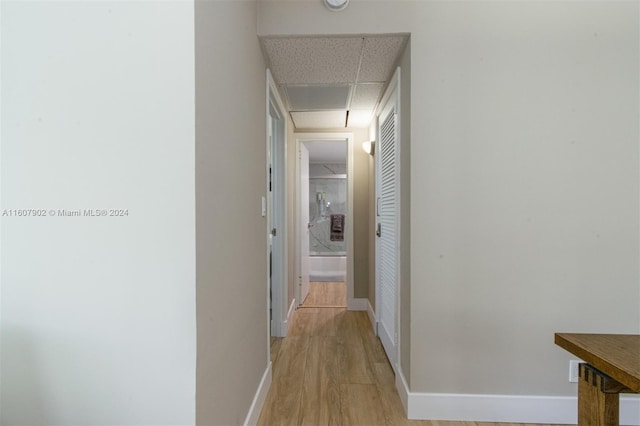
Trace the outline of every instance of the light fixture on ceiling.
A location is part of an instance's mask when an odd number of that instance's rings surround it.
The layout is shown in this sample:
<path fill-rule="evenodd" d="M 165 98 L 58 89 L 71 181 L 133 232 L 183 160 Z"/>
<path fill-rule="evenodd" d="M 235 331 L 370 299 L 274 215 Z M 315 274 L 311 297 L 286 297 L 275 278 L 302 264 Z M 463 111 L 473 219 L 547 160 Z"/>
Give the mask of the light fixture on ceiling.
<path fill-rule="evenodd" d="M 343 10 L 348 6 L 349 2 L 349 0 L 323 0 L 324 5 L 330 10 L 335 12 Z"/>
<path fill-rule="evenodd" d="M 369 154 L 373 156 L 375 152 L 375 141 L 371 140 L 373 141 L 367 141 L 363 142 L 362 146 L 364 151 Z"/>

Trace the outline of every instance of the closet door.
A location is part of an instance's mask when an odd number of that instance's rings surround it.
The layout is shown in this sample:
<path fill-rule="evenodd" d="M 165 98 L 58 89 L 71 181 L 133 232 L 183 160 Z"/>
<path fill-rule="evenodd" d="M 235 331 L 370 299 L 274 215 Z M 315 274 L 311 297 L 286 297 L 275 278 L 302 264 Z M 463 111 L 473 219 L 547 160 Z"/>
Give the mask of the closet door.
<path fill-rule="evenodd" d="M 376 153 L 376 183 L 377 209 L 376 216 L 377 222 L 376 265 L 376 312 L 378 319 L 378 334 L 392 366 L 396 369 L 398 338 L 398 331 L 399 266 L 400 262 L 399 243 L 400 227 L 399 221 L 400 213 L 399 132 L 399 76 L 400 72 L 398 68 L 383 98 L 382 107 L 378 115 L 378 137 L 379 141 Z"/>

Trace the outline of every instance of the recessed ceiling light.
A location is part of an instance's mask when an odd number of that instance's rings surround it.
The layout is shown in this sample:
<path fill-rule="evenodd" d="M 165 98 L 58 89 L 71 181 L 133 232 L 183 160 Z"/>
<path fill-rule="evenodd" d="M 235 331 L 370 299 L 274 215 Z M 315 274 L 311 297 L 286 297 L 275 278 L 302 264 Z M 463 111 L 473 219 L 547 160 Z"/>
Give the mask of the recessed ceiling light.
<path fill-rule="evenodd" d="M 344 9 L 348 6 L 349 2 L 349 0 L 323 0 L 323 2 L 328 9 L 332 11 L 340 11 Z"/>

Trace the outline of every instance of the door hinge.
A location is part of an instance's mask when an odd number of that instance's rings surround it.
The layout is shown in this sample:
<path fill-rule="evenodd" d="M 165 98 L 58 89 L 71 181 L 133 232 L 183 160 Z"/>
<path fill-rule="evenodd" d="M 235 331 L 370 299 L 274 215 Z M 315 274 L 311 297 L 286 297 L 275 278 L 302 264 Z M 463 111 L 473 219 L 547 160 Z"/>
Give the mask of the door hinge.
<path fill-rule="evenodd" d="M 272 192 L 272 169 L 273 168 L 269 167 L 269 192 Z"/>

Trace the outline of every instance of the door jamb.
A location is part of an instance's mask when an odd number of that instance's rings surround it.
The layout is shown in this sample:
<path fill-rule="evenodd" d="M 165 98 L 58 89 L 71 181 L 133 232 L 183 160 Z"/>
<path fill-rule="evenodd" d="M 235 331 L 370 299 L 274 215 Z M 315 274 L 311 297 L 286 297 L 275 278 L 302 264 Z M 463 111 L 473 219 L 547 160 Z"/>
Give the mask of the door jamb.
<path fill-rule="evenodd" d="M 288 270 L 288 239 L 286 199 L 287 189 L 286 174 L 287 154 L 287 121 L 284 106 L 271 73 L 267 68 L 266 73 L 266 126 L 266 147 L 267 151 L 266 174 L 267 213 L 266 227 L 267 248 L 272 228 L 276 228 L 278 240 L 277 249 L 273 251 L 271 267 L 279 273 L 271 275 L 279 279 L 270 284 L 269 269 L 269 249 L 266 254 L 267 268 L 267 336 L 285 337 L 287 333 L 287 314 L 288 288 L 287 284 Z M 270 139 L 271 116 L 270 111 L 272 107 L 282 120 L 281 138 L 275 138 L 273 148 Z M 273 203 L 277 205 L 273 215 L 273 206 L 269 204 L 269 163 L 272 163 L 271 179 L 276 187 L 274 192 L 276 197 Z M 269 318 L 269 290 L 271 290 L 271 301 L 272 319 Z M 275 161 L 270 159 L 275 155 Z"/>

